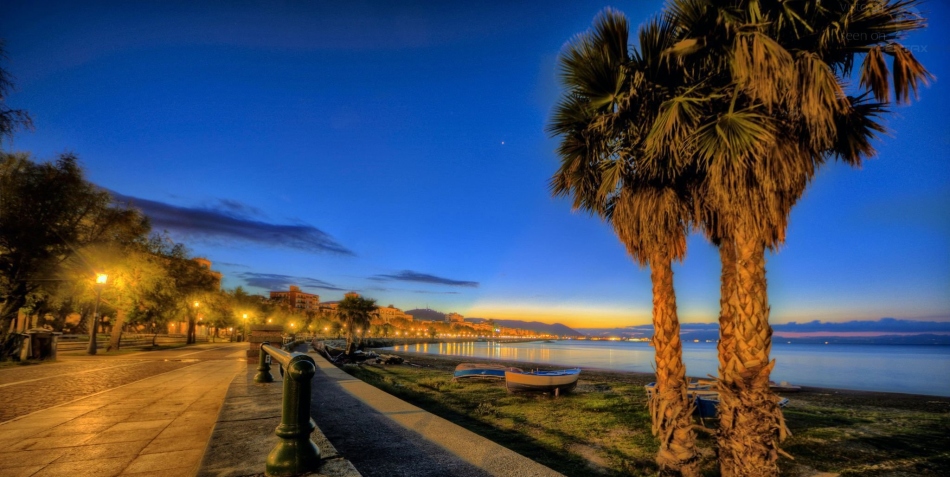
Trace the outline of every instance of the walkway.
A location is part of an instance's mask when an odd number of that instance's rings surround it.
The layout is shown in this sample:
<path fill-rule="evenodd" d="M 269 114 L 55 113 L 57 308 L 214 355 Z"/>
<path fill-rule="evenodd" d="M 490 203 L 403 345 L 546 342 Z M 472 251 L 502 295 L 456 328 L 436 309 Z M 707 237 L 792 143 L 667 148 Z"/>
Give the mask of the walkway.
<path fill-rule="evenodd" d="M 117 356 L 61 357 L 60 363 L 0 370 L 0 401 L 13 410 L 0 417 L 0 476 L 170 476 L 193 475 L 202 457 L 229 384 L 237 373 L 245 369 L 244 352 L 246 344 L 217 343 L 197 345 L 173 350 L 137 353 Z"/>
<path fill-rule="evenodd" d="M 316 354 L 311 354 L 319 367 L 313 382 L 312 417 L 336 450 L 348 459 L 364 477 L 440 477 L 535 476 L 555 477 L 561 474 L 444 419 L 422 410 L 347 374 Z"/>

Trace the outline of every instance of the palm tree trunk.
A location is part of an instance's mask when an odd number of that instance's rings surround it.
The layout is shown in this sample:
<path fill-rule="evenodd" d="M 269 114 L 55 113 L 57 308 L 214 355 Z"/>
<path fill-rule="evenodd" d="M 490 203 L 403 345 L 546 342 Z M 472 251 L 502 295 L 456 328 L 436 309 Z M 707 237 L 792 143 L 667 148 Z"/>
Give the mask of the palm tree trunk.
<path fill-rule="evenodd" d="M 699 455 L 695 446 L 695 434 L 692 428 L 692 418 L 693 404 L 688 400 L 685 368 L 682 358 L 682 347 L 671 264 L 671 259 L 663 253 L 652 258 L 650 264 L 653 289 L 653 319 L 654 331 L 653 344 L 655 348 L 656 372 L 657 377 L 654 398 L 649 402 L 653 425 L 653 433 L 661 441 L 656 460 L 663 471 L 678 471 L 684 476 L 699 476 Z"/>
<path fill-rule="evenodd" d="M 718 410 L 720 419 L 718 438 L 721 474 L 728 477 L 761 476 L 778 476 L 777 460 L 780 452 L 779 443 L 787 436 L 784 421 L 776 399 L 769 386 L 769 376 L 775 361 L 769 361 L 772 331 L 768 322 L 769 310 L 766 285 L 764 247 L 762 241 L 743 230 L 737 230 L 734 236 L 735 252 L 735 287 L 726 301 L 734 315 L 734 329 L 725 333 L 733 338 L 720 345 L 720 350 L 726 349 L 720 357 L 719 404 Z"/>
<path fill-rule="evenodd" d="M 720 303 L 718 352 L 720 380 L 725 375 L 728 368 L 733 365 L 735 341 L 735 324 L 738 301 L 736 277 L 736 255 L 735 244 L 731 238 L 723 238 L 719 246 L 719 251 L 721 263 L 721 292 Z M 731 471 L 734 467 L 734 461 L 735 456 L 731 453 L 721 451 L 719 458 L 722 477 L 732 477 Z M 721 396 L 732 396 L 726 391 L 721 392 Z"/>

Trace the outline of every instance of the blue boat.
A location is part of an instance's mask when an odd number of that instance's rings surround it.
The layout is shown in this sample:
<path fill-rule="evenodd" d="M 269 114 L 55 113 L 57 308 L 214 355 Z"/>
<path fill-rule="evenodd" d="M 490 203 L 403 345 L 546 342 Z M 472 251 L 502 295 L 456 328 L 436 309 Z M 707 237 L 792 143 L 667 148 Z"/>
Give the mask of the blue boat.
<path fill-rule="evenodd" d="M 502 365 L 493 364 L 471 363 L 461 363 L 456 367 L 453 379 L 468 378 L 501 379 L 505 379 L 505 372 L 511 370 L 521 372 L 519 368 L 506 367 Z"/>

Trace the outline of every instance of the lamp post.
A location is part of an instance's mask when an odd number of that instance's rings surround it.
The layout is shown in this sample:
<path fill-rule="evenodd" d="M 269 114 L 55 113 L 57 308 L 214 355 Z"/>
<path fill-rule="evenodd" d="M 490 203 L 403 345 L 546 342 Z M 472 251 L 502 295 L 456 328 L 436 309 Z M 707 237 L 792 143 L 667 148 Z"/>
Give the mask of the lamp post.
<path fill-rule="evenodd" d="M 96 301 L 92 321 L 92 326 L 90 332 L 90 340 L 87 349 L 87 354 L 92 355 L 97 354 L 97 341 L 98 319 L 98 307 L 100 302 L 101 292 L 107 281 L 107 274 L 96 274 Z"/>
<path fill-rule="evenodd" d="M 195 309 L 195 319 L 190 323 L 188 328 L 187 333 L 186 343 L 191 344 L 196 343 L 196 336 L 198 308 L 200 304 L 198 301 L 194 301 L 193 305 Z"/>
<path fill-rule="evenodd" d="M 247 328 L 248 318 L 247 312 L 243 314 L 244 328 L 244 333 L 242 339 L 246 341 L 248 338 L 248 332 Z"/>

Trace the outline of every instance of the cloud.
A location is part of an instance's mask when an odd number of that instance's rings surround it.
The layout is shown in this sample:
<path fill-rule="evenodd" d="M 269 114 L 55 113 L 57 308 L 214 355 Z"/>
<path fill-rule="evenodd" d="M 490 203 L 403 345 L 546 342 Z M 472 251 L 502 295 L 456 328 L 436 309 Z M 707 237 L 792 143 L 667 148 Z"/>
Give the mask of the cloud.
<path fill-rule="evenodd" d="M 298 277 L 279 274 L 248 272 L 244 272 L 237 275 L 239 278 L 243 279 L 248 286 L 263 288 L 269 290 L 286 290 L 292 285 L 296 285 L 302 288 L 314 288 L 333 291 L 348 291 L 348 289 L 338 287 L 328 282 L 314 278 L 304 277 Z"/>
<path fill-rule="evenodd" d="M 261 215 L 259 210 L 236 201 L 225 199 L 220 200 L 218 206 L 213 208 L 195 208 L 183 207 L 111 192 L 116 201 L 130 204 L 142 210 L 156 227 L 176 231 L 189 236 L 199 238 L 211 238 L 240 240 L 267 246 L 279 246 L 312 253 L 329 253 L 354 256 L 353 252 L 337 242 L 328 234 L 310 225 L 277 224 L 249 218 L 248 215 Z"/>
<path fill-rule="evenodd" d="M 459 292 L 455 291 L 434 291 L 418 290 L 414 290 L 413 293 L 422 294 L 459 294 Z"/>
<path fill-rule="evenodd" d="M 404 270 L 396 274 L 381 274 L 370 277 L 371 280 L 384 281 L 403 281 L 424 283 L 466 287 L 478 287 L 480 282 L 470 281 L 456 280 L 408 270 Z"/>

